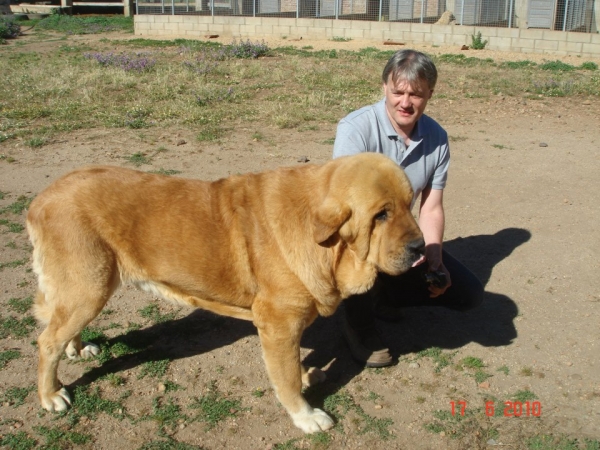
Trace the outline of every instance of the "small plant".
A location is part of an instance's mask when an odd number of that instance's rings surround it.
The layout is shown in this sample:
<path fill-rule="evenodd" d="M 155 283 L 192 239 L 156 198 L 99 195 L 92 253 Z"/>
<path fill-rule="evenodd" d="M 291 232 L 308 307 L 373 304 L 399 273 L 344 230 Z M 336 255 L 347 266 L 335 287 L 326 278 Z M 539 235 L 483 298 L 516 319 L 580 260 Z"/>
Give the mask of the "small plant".
<path fill-rule="evenodd" d="M 567 72 L 575 70 L 575 66 L 563 62 L 558 60 L 554 61 L 550 61 L 540 65 L 540 69 L 548 71 L 557 72 Z"/>
<path fill-rule="evenodd" d="M 583 62 L 579 67 L 579 69 L 585 70 L 589 70 L 593 71 L 598 70 L 598 64 L 597 64 L 594 62 Z"/>
<path fill-rule="evenodd" d="M 508 366 L 504 365 L 497 369 L 498 372 L 501 372 L 508 376 L 509 374 L 509 370 Z"/>
<path fill-rule="evenodd" d="M 461 360 L 461 363 L 464 367 L 472 369 L 479 369 L 485 367 L 485 365 L 481 359 L 476 357 L 466 357 Z"/>
<path fill-rule="evenodd" d="M 138 167 L 145 164 L 151 164 L 151 158 L 147 157 L 144 153 L 140 152 L 137 152 L 133 154 L 126 157 L 124 157 L 127 161 Z"/>
<path fill-rule="evenodd" d="M 417 354 L 417 358 L 428 357 L 432 358 L 432 359 L 436 365 L 435 370 L 436 373 L 440 372 L 444 368 L 451 364 L 454 356 L 457 352 L 444 353 L 441 348 L 436 347 L 432 347 L 432 348 L 421 351 Z"/>
<path fill-rule="evenodd" d="M 178 312 L 175 312 L 164 314 L 161 313 L 158 305 L 154 303 L 146 306 L 138 311 L 140 315 L 144 318 L 151 320 L 152 322 L 156 324 L 168 321 L 174 319 Z"/>
<path fill-rule="evenodd" d="M 150 71 L 156 63 L 156 60 L 149 58 L 149 53 L 140 52 L 133 54 L 124 54 L 126 53 L 117 54 L 110 52 L 105 54 L 101 53 L 84 53 L 84 58 L 96 60 L 102 67 L 113 67 L 121 69 L 128 72 L 135 72 L 140 73 Z"/>
<path fill-rule="evenodd" d="M 13 407 L 17 407 L 24 404 L 25 400 L 29 393 L 36 390 L 36 386 L 30 386 L 32 387 L 22 388 L 16 387 L 8 388 L 3 395 L 0 400 L 3 403 L 7 403 L 13 406 Z"/>
<path fill-rule="evenodd" d="M 534 400 L 538 398 L 534 393 L 528 390 L 520 390 L 515 393 L 512 397 L 514 401 L 526 402 L 527 401 Z"/>
<path fill-rule="evenodd" d="M 59 428 L 58 427 L 50 428 L 43 426 L 37 426 L 33 429 L 46 439 L 46 444 L 43 448 L 53 449 L 66 448 L 71 448 L 70 444 L 81 445 L 87 443 L 91 438 L 91 436 L 86 434 L 70 431 L 66 431 Z"/>
<path fill-rule="evenodd" d="M 0 16 L 0 38 L 5 39 L 11 39 L 16 38 L 20 35 L 21 31 L 21 26 L 17 23 L 11 18 L 1 15 Z"/>
<path fill-rule="evenodd" d="M 256 398 L 260 398 L 264 396 L 265 394 L 265 390 L 260 388 L 257 388 L 252 391 L 252 396 L 254 396 Z"/>
<path fill-rule="evenodd" d="M 337 42 L 348 42 L 352 40 L 351 38 L 347 38 L 338 36 L 335 36 L 331 38 L 332 41 Z"/>
<path fill-rule="evenodd" d="M 479 50 L 484 49 L 488 42 L 488 40 L 483 40 L 482 37 L 482 33 L 478 31 L 475 35 L 471 35 L 471 48 L 475 50 Z"/>
<path fill-rule="evenodd" d="M 230 45 L 226 46 L 227 55 L 233 58 L 257 59 L 259 57 L 268 55 L 270 50 L 268 46 L 264 41 L 260 42 L 253 42 L 249 40 L 245 41 L 241 40 L 238 43 L 235 39 Z"/>
<path fill-rule="evenodd" d="M 17 338 L 25 337 L 29 335 L 33 330 L 36 326 L 36 320 L 31 316 L 27 316 L 21 319 L 20 320 L 12 316 L 6 318 L 0 317 L 0 338 L 4 338 L 10 335 Z"/>
<path fill-rule="evenodd" d="M 206 423 L 206 430 L 211 429 L 219 422 L 227 417 L 233 417 L 242 409 L 240 400 L 233 400 L 223 397 L 217 388 L 215 379 L 210 384 L 206 395 L 196 399 L 190 406 L 190 408 L 200 410 L 195 419 L 199 420 Z"/>
<path fill-rule="evenodd" d="M 26 145 L 32 148 L 39 148 L 43 146 L 46 142 L 45 138 L 35 137 L 25 141 Z"/>
<path fill-rule="evenodd" d="M 530 367 L 522 367 L 520 371 L 520 375 L 529 377 L 533 375 L 533 369 Z"/>
<path fill-rule="evenodd" d="M 138 376 L 138 380 L 147 376 L 155 378 L 163 377 L 166 373 L 170 362 L 168 359 L 162 359 L 164 360 L 150 361 L 143 364 L 139 375 Z"/>
<path fill-rule="evenodd" d="M 6 350 L 8 351 L 0 352 L 0 369 L 3 369 L 8 363 L 10 361 L 14 359 L 18 359 L 21 355 L 20 351 L 14 350 Z"/>
<path fill-rule="evenodd" d="M 29 310 L 33 304 L 33 299 L 31 296 L 24 298 L 12 298 L 8 301 L 8 305 L 10 309 L 18 313 L 24 314 L 29 311 Z"/>
<path fill-rule="evenodd" d="M 33 199 L 34 198 L 29 198 L 23 195 L 22 195 L 17 198 L 17 201 L 11 204 L 4 208 L 0 209 L 0 214 L 6 212 L 10 212 L 17 215 L 22 213 L 26 209 L 27 209 Z"/>
<path fill-rule="evenodd" d="M 5 447 L 9 449 L 28 450 L 35 448 L 37 441 L 22 431 L 15 433 L 7 433 L 0 436 L 0 446 Z"/>

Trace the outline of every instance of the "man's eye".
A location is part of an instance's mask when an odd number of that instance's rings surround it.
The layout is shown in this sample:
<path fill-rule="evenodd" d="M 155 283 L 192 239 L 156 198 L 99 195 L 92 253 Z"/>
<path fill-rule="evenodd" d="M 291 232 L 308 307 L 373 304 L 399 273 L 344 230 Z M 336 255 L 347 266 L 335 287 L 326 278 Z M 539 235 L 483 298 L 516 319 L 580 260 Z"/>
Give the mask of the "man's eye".
<path fill-rule="evenodd" d="M 382 210 L 375 216 L 375 220 L 378 221 L 383 221 L 387 220 L 388 216 L 388 214 L 386 210 Z"/>

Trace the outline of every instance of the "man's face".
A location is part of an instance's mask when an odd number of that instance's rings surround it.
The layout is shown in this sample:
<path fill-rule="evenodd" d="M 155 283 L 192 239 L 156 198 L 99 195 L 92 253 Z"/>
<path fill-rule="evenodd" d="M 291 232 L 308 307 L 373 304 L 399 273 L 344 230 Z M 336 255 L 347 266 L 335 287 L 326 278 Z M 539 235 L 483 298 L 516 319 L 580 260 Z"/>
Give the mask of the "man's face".
<path fill-rule="evenodd" d="M 382 85 L 385 97 L 385 103 L 388 116 L 397 132 L 404 137 L 409 137 L 415 125 L 425 110 L 428 101 L 433 94 L 433 90 L 430 89 L 427 81 L 420 79 L 411 85 L 405 80 L 398 78 L 396 85 L 392 80 L 391 74 L 388 81 Z"/>

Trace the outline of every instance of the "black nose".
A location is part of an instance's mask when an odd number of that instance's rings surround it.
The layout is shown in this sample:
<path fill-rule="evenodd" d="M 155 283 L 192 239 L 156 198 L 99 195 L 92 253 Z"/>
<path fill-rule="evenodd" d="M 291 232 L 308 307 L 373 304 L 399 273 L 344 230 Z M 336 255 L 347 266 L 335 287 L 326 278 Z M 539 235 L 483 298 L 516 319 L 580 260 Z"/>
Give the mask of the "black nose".
<path fill-rule="evenodd" d="M 421 237 L 412 241 L 407 244 L 407 249 L 413 253 L 424 254 L 425 250 L 425 243 L 424 239 Z"/>

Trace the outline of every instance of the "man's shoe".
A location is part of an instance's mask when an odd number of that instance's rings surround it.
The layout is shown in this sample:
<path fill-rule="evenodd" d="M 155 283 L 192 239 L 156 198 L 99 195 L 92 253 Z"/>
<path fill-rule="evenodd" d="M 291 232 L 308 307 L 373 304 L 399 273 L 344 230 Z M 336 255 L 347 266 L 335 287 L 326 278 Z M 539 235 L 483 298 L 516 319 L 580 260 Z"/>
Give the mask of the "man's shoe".
<path fill-rule="evenodd" d="M 384 345 L 376 330 L 372 328 L 358 330 L 351 327 L 347 319 L 344 314 L 342 321 L 342 328 L 343 334 L 349 346 L 353 358 L 366 367 L 373 368 L 384 367 L 392 365 L 392 358 L 388 349 Z"/>

